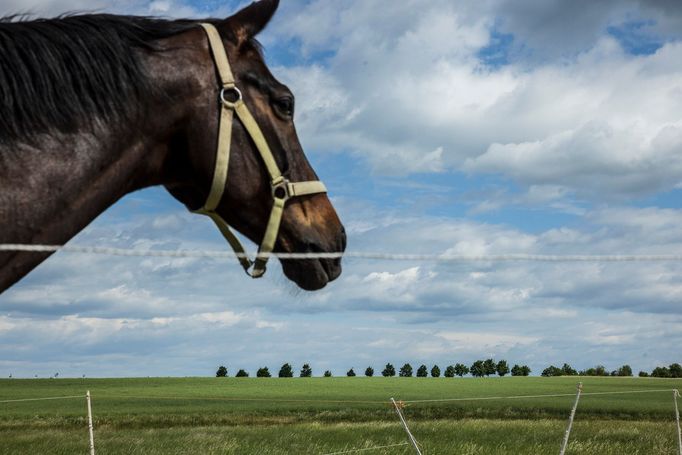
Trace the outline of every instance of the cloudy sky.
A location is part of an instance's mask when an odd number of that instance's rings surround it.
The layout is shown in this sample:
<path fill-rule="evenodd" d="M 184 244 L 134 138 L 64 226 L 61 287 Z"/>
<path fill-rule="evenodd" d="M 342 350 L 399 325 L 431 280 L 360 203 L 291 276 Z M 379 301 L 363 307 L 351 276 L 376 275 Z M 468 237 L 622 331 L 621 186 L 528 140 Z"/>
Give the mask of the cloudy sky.
<path fill-rule="evenodd" d="M 474 2 L 447 0 L 284 0 L 276 18 L 261 36 L 272 71 L 297 94 L 297 127 L 307 154 L 327 186 L 349 234 L 349 250 L 357 252 L 487 254 L 682 254 L 682 2 L 671 0 L 544 0 L 489 0 Z M 635 371 L 682 360 L 682 263 L 444 263 L 346 260 L 343 277 L 320 292 L 298 292 L 275 265 L 264 280 L 250 281 L 233 260 L 96 257 L 59 253 L 0 298 L 0 376 L 82 376 L 212 375 L 221 363 L 235 370 L 310 362 L 316 374 L 407 362 L 445 365 L 490 357 L 529 365 L 536 374 L 551 363 L 568 362 L 580 369 L 602 363 L 610 370 L 629 362 Z M 130 195 L 95 221 L 71 243 L 125 248 L 227 250 L 227 246 L 207 219 L 191 215 L 160 188 Z M 245 3 L 232 0 L 3 0 L 0 15 L 31 11 L 42 17 L 82 9 L 174 17 L 227 16 Z"/>

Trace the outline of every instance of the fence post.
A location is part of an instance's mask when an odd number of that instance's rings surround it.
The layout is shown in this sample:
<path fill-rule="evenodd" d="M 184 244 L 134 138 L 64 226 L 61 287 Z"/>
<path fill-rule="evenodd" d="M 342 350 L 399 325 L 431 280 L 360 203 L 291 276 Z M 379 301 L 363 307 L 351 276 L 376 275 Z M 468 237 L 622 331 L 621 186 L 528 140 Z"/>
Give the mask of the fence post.
<path fill-rule="evenodd" d="M 416 440 L 410 431 L 408 427 L 405 419 L 400 409 L 400 405 L 391 397 L 391 401 L 397 413 L 406 432 L 409 440 L 418 455 L 422 455 L 421 451 Z"/>
<path fill-rule="evenodd" d="M 675 414 L 677 427 L 678 445 L 678 451 L 679 455 L 682 455 L 682 431 L 680 425 L 680 417 L 677 399 L 680 397 L 680 393 L 678 389 L 673 390 L 673 395 L 675 410 Z"/>
<path fill-rule="evenodd" d="M 568 425 L 564 437 L 560 453 L 560 455 L 564 455 L 567 447 L 575 415 L 582 390 L 582 382 L 579 382 L 577 388 L 577 392 L 575 401 L 570 415 Z"/>
<path fill-rule="evenodd" d="M 94 439 L 92 414 L 91 399 L 90 391 L 88 390 L 86 394 L 88 417 L 89 439 L 90 455 L 95 455 Z"/>

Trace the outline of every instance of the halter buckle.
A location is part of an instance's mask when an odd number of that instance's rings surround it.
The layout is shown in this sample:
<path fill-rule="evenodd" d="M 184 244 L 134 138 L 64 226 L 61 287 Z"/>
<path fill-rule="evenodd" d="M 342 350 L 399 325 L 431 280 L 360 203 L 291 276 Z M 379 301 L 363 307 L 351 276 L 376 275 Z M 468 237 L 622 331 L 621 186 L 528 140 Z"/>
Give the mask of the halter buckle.
<path fill-rule="evenodd" d="M 291 197 L 290 186 L 290 180 L 284 179 L 277 183 L 273 183 L 272 188 L 272 195 L 274 199 L 284 200 L 284 202 L 288 201 Z"/>
<path fill-rule="evenodd" d="M 238 103 L 243 100 L 243 96 L 241 92 L 236 86 L 232 85 L 222 88 L 220 95 L 220 99 L 223 104 L 228 107 L 232 108 Z"/>

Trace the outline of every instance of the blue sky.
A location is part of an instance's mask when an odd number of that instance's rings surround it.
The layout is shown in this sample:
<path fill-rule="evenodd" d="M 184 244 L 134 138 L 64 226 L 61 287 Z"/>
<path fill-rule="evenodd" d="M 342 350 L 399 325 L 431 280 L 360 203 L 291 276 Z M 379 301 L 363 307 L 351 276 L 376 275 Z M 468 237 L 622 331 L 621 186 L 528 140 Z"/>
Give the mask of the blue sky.
<path fill-rule="evenodd" d="M 490 0 L 481 2 L 357 0 L 285 0 L 276 17 L 261 37 L 272 71 L 297 94 L 297 128 L 308 157 L 325 183 L 349 233 L 349 250 L 360 252 L 490 254 L 682 254 L 682 39 L 682 5 L 672 1 L 572 1 Z M 491 357 L 530 365 L 536 374 L 550 364 L 568 362 L 580 370 L 600 363 L 612 370 L 627 362 L 637 371 L 682 361 L 681 265 L 676 263 L 492 263 L 458 264 L 345 260 L 343 277 L 317 294 L 298 291 L 275 265 L 263 281 L 250 281 L 232 260 L 89 257 L 63 253 L 55 256 L 0 298 L 0 376 L 86 376 L 212 375 L 221 363 L 231 371 L 310 362 L 316 374 L 404 363 L 445 365 Z M 73 240 L 72 244 L 136 248 L 223 250 L 228 248 L 208 220 L 190 214 L 160 188 L 128 195 Z M 8 0 L 0 8 L 0 15 L 29 10 L 44 16 L 85 9 L 179 17 L 227 16 L 245 2 L 30 0 Z"/>

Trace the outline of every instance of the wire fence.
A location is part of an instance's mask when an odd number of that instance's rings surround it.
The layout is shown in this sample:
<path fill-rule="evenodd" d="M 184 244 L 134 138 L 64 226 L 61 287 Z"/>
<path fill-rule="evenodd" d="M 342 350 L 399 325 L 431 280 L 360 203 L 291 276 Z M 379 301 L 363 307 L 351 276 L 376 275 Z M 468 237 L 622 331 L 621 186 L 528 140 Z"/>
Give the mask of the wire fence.
<path fill-rule="evenodd" d="M 85 395 L 76 395 L 74 396 L 62 396 L 58 397 L 38 398 L 13 399 L 11 400 L 0 400 L 0 403 L 13 403 L 26 402 L 37 401 L 58 400 L 84 398 L 87 396 Z"/>
<path fill-rule="evenodd" d="M 502 396 L 482 397 L 470 397 L 450 398 L 438 399 L 416 400 L 403 400 L 402 402 L 406 404 L 431 403 L 444 402 L 473 401 L 492 401 L 524 399 L 570 397 L 576 396 L 575 393 L 564 393 L 562 394 L 551 394 L 529 395 Z M 674 389 L 654 389 L 650 390 L 640 390 L 618 391 L 596 392 L 583 392 L 581 396 L 614 395 L 634 394 L 649 393 L 654 393 L 673 392 Z"/>
<path fill-rule="evenodd" d="M 350 400 L 276 399 L 267 398 L 257 399 L 231 397 L 173 396 L 175 397 L 152 396 L 104 395 L 108 399 L 136 399 L 143 400 L 166 399 L 189 400 L 262 401 L 288 403 L 354 404 L 390 405 L 396 412 L 408 440 L 407 442 L 397 443 L 367 447 L 345 449 L 341 451 L 324 453 L 323 455 L 337 455 L 368 452 L 400 447 L 411 446 L 417 455 L 422 455 L 424 448 L 409 427 L 408 420 L 403 411 L 408 404 L 419 404 L 443 402 L 472 401 L 499 401 L 506 400 L 568 397 L 575 396 L 575 401 L 571 409 L 567 427 L 561 444 L 560 455 L 564 454 L 567 448 L 580 397 L 585 396 L 599 396 L 656 393 L 672 393 L 674 404 L 678 453 L 682 455 L 682 430 L 680 426 L 680 416 L 677 402 L 680 395 L 678 389 L 659 389 L 593 392 L 583 392 L 583 384 L 579 382 L 576 393 L 499 396 L 488 396 L 396 401 L 393 397 L 389 400 Z M 1 400 L 0 403 L 17 403 L 35 401 L 43 401 L 77 399 L 86 399 L 90 454 L 95 455 L 93 415 L 90 390 L 84 395 L 79 395 Z"/>
<path fill-rule="evenodd" d="M 682 254 L 602 255 L 566 255 L 520 254 L 476 255 L 442 253 L 438 254 L 402 254 L 348 251 L 347 252 L 311 253 L 268 253 L 263 256 L 288 260 L 333 259 L 345 258 L 350 259 L 415 262 L 451 262 L 455 263 L 478 262 L 542 262 L 557 263 L 568 262 L 579 263 L 583 262 L 600 263 L 643 262 L 682 262 Z M 130 257 L 185 258 L 200 258 L 229 259 L 254 257 L 255 253 L 237 253 L 226 250 L 174 250 L 102 247 L 95 246 L 55 245 L 0 244 L 0 252 L 5 252 L 45 254 L 60 252 L 78 254 Z"/>

